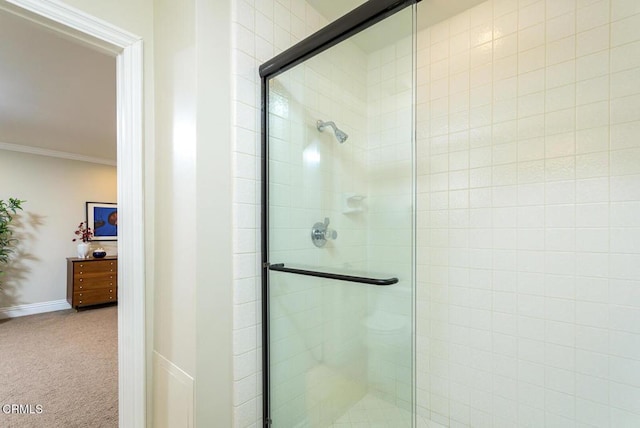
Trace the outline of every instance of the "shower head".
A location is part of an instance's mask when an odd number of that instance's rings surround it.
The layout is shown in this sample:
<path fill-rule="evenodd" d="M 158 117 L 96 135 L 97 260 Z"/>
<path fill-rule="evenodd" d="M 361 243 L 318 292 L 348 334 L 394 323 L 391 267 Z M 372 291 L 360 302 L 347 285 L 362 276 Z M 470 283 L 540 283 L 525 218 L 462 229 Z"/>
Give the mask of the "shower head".
<path fill-rule="evenodd" d="M 317 129 L 322 132 L 327 126 L 332 128 L 336 137 L 340 143 L 344 143 L 347 139 L 348 138 L 348 134 L 338 128 L 337 127 L 333 121 L 329 121 L 325 122 L 321 120 L 318 120 L 316 126 L 317 124 Z"/>

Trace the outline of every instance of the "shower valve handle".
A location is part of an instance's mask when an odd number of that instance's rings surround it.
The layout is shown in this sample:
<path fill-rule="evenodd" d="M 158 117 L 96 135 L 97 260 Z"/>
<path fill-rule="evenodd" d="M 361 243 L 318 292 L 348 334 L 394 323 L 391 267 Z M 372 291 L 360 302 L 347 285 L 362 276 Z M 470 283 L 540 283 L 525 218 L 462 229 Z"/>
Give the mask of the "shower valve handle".
<path fill-rule="evenodd" d="M 325 217 L 324 224 L 325 227 L 324 236 L 325 239 L 336 239 L 337 237 L 337 233 L 338 232 L 333 229 L 329 228 L 330 219 L 327 217 Z"/>
<path fill-rule="evenodd" d="M 329 229 L 330 219 L 326 216 L 323 223 L 319 222 L 315 223 L 312 229 L 311 234 L 311 239 L 315 246 L 319 247 L 323 247 L 329 239 L 337 239 L 337 231 L 330 228 Z"/>

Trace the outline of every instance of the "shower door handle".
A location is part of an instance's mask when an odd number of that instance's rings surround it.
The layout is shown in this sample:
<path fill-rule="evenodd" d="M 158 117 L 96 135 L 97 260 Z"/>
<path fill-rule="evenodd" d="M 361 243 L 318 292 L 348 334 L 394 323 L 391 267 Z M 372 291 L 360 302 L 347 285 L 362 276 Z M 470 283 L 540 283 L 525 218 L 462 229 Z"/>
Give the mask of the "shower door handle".
<path fill-rule="evenodd" d="M 397 277 L 387 278 L 373 278 L 341 274 L 308 270 L 285 267 L 285 263 L 281 263 L 277 264 L 269 264 L 267 269 L 274 271 L 289 273 L 308 276 L 352 282 L 381 286 L 386 286 L 395 284 L 399 281 Z"/>

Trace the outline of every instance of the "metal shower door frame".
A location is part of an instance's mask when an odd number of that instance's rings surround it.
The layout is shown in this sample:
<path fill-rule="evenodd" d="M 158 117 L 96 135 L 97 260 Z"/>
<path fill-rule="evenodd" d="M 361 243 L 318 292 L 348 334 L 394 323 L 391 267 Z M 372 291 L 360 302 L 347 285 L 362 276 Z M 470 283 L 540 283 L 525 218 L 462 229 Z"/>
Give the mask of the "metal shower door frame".
<path fill-rule="evenodd" d="M 269 272 L 270 268 L 269 257 L 269 215 L 268 211 L 269 191 L 269 150 L 268 137 L 269 133 L 268 118 L 268 83 L 270 79 L 288 70 L 314 56 L 330 48 L 408 7 L 420 2 L 422 0 L 370 0 L 311 35 L 258 67 L 261 81 L 261 223 L 262 328 L 263 413 L 263 426 L 267 428 L 271 426 L 270 397 L 270 373 Z"/>

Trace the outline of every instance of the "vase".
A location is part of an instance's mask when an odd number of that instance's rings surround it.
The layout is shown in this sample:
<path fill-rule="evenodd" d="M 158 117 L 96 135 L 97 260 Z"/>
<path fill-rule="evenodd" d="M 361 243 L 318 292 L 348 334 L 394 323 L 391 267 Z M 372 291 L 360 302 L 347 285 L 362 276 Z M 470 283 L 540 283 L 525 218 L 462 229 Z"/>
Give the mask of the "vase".
<path fill-rule="evenodd" d="M 84 242 L 82 242 L 77 245 L 77 254 L 78 258 L 84 259 L 87 256 L 89 248 L 89 244 Z"/>
<path fill-rule="evenodd" d="M 103 248 L 96 248 L 92 253 L 93 257 L 96 258 L 103 258 L 105 257 L 107 253 L 106 252 Z"/>

